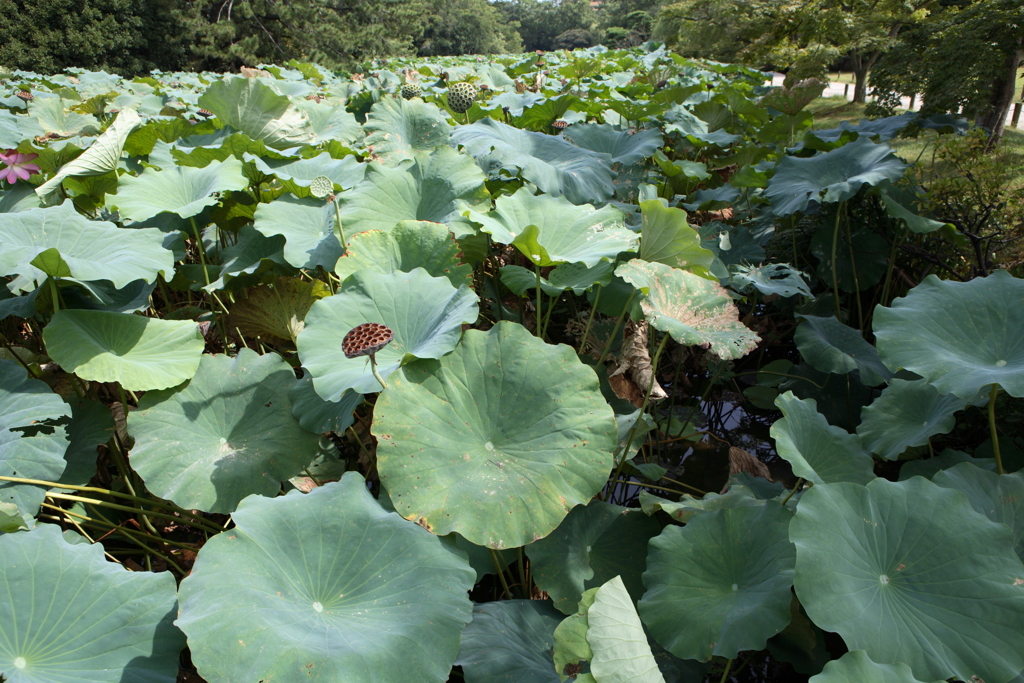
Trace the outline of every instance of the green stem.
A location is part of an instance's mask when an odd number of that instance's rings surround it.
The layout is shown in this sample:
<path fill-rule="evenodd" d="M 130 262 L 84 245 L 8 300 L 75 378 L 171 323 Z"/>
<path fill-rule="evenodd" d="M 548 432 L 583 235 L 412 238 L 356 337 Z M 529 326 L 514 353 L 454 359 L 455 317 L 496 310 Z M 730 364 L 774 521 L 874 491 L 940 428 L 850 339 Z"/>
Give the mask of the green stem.
<path fill-rule="evenodd" d="M 104 507 L 134 514 L 143 514 L 153 517 L 181 523 L 189 521 L 172 515 L 144 510 L 139 508 L 120 505 L 100 500 L 49 491 L 46 496 L 57 499 L 86 503 L 91 505 Z M 210 527 L 205 530 L 216 533 L 219 531 Z M 57 484 L 59 487 L 64 485 Z"/>
<path fill-rule="evenodd" d="M 172 567 L 182 576 L 188 575 L 174 560 L 160 552 L 151 548 L 135 537 L 132 532 L 120 527 L 119 530 L 126 539 L 138 546 L 146 553 L 155 555 L 165 561 L 168 565 Z M 97 511 L 99 518 L 113 524 L 107 520 Z"/>
<path fill-rule="evenodd" d="M 3 334 L 0 334 L 0 341 L 3 345 L 16 360 L 20 364 L 26 369 L 29 377 L 34 378 L 38 376 L 26 362 L 22 359 L 20 355 L 15 352 L 9 341 Z"/>
<path fill-rule="evenodd" d="M 536 335 L 542 339 L 542 300 L 541 277 L 540 269 L 539 265 L 535 265 L 536 279 Z"/>
<path fill-rule="evenodd" d="M 74 518 L 82 520 L 82 524 L 105 529 L 113 529 L 119 532 L 125 528 L 105 520 L 97 519 L 84 515 L 50 504 L 44 502 L 41 506 L 52 509 L 70 517 L 70 521 L 78 527 L 78 524 Z M 140 531 L 131 531 L 132 534 L 168 545 L 185 549 L 196 551 L 197 549 L 195 544 L 187 544 L 169 540 Z"/>
<path fill-rule="evenodd" d="M 831 263 L 835 313 L 837 320 L 841 321 L 841 314 L 838 283 L 837 249 L 838 243 L 840 221 L 842 214 L 842 208 L 845 202 L 841 202 L 840 206 L 836 207 L 836 216 L 831 253 Z"/>
<path fill-rule="evenodd" d="M 523 547 L 517 548 L 518 554 L 517 561 L 521 587 L 522 589 L 522 595 L 524 599 L 530 599 L 530 592 L 527 585 L 524 562 Z"/>
<path fill-rule="evenodd" d="M 387 384 L 379 374 L 375 360 L 375 354 L 370 354 L 369 359 L 370 357 L 371 369 L 372 373 L 375 378 L 380 384 L 383 390 L 387 388 Z"/>
<path fill-rule="evenodd" d="M 849 253 L 851 262 L 851 271 L 854 282 L 854 296 L 857 308 L 859 328 L 862 333 L 864 332 L 864 318 L 860 294 L 859 279 L 858 277 L 849 218 L 848 216 L 845 222 Z M 845 205 L 844 203 L 844 215 L 846 214 Z"/>
<path fill-rule="evenodd" d="M 341 243 L 344 252 L 347 253 L 347 241 L 342 224 L 339 205 L 336 199 L 333 203 L 334 206 L 336 221 L 335 227 L 337 235 Z"/>
<path fill-rule="evenodd" d="M 898 248 L 903 236 L 902 232 L 894 239 L 882 292 L 882 297 L 880 301 L 882 306 L 889 306 L 889 301 L 888 296 L 892 281 L 892 277 L 895 267 L 895 262 Z"/>
<path fill-rule="evenodd" d="M 597 286 L 591 312 L 579 348 L 580 356 L 585 353 L 590 331 L 597 309 L 598 304 L 602 290 L 601 284 L 597 284 Z"/>
<path fill-rule="evenodd" d="M 545 314 L 541 338 L 545 338 L 552 312 L 554 309 L 558 297 L 552 295 L 549 299 L 549 305 L 546 314 Z"/>
<path fill-rule="evenodd" d="M 51 291 L 51 296 L 53 300 L 53 309 L 55 315 L 59 310 L 59 295 L 56 283 L 52 275 L 46 279 L 48 279 Z"/>
<path fill-rule="evenodd" d="M 729 659 L 726 664 L 726 666 L 719 683 L 725 683 L 728 677 L 729 672 L 731 669 L 733 663 L 733 659 Z"/>
<path fill-rule="evenodd" d="M 490 553 L 501 583 L 505 596 L 506 594 L 510 600 L 512 596 L 498 556 L 494 549 L 488 548 Z"/>
<path fill-rule="evenodd" d="M 194 218 L 190 218 L 191 225 L 193 229 L 193 233 L 197 241 L 197 249 L 202 267 L 205 283 L 208 287 L 210 283 L 209 273 L 208 273 L 205 255 L 205 250 L 203 245 L 202 238 L 200 234 Z"/>
<path fill-rule="evenodd" d="M 784 500 L 783 499 L 782 505 L 784 506 L 800 488 L 804 484 L 804 480 L 801 476 L 797 481 L 793 488 Z"/>
<path fill-rule="evenodd" d="M 1005 473 L 1002 462 L 999 442 L 995 419 L 995 405 L 999 387 L 998 383 L 993 383 L 989 396 L 988 417 L 990 431 L 993 448 L 994 457 L 997 469 L 997 474 L 1001 475 Z"/>
<path fill-rule="evenodd" d="M 634 289 L 627 300 L 622 311 L 618 317 L 615 327 L 614 327 L 607 343 L 595 366 L 596 368 L 600 368 L 602 363 L 609 352 L 614 341 L 615 337 L 622 325 L 631 303 L 635 295 L 637 290 Z"/>

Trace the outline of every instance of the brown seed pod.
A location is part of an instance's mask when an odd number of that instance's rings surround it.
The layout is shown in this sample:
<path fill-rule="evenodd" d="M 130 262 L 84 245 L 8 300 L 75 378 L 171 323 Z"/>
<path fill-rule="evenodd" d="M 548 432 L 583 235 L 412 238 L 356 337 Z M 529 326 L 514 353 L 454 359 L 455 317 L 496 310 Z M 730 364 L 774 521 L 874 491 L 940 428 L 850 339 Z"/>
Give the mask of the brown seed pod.
<path fill-rule="evenodd" d="M 374 354 L 393 340 L 394 336 L 392 330 L 385 325 L 378 323 L 364 323 L 354 328 L 346 334 L 342 342 L 342 350 L 347 358 L 353 358 L 361 356 Z"/>
<path fill-rule="evenodd" d="M 569 126 L 568 122 L 558 119 L 560 120 L 556 120 L 551 124 L 553 128 L 561 130 Z"/>
<path fill-rule="evenodd" d="M 199 109 L 197 112 L 198 115 L 205 117 L 212 117 L 214 114 L 210 111 L 206 109 Z"/>
<path fill-rule="evenodd" d="M 16 93 L 17 97 L 25 101 L 30 101 L 34 99 L 34 95 L 28 91 L 20 91 Z"/>

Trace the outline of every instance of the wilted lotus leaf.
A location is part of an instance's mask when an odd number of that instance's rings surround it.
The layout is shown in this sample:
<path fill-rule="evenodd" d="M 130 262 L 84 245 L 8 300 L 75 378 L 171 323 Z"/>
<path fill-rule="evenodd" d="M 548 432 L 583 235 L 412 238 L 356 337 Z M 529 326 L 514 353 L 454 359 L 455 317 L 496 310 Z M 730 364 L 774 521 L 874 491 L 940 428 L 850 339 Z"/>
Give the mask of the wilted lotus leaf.
<path fill-rule="evenodd" d="M 294 342 L 298 334 L 303 328 L 305 315 L 314 302 L 331 294 L 326 284 L 316 280 L 309 282 L 295 278 L 280 278 L 272 285 L 261 285 L 247 290 L 245 299 L 238 299 L 231 309 L 230 324 L 242 334 L 256 338 L 288 340 Z"/>
<path fill-rule="evenodd" d="M 236 357 L 205 354 L 195 375 L 187 385 L 179 389 L 148 392 L 128 418 L 128 430 L 135 439 L 131 463 L 152 492 L 185 508 L 224 513 L 231 513 L 241 499 L 253 493 L 271 496 L 279 492 L 282 481 L 298 474 L 317 452 L 317 436 L 301 428 L 293 415 L 289 392 L 296 380 L 290 366 L 275 354 L 261 355 L 243 348 Z"/>
<path fill-rule="evenodd" d="M 879 306 L 874 312 L 873 325 L 878 351 L 884 362 L 892 369 L 905 368 L 920 375 L 942 393 L 970 400 L 980 391 L 996 383 L 1014 398 L 1024 396 L 1024 307 L 1007 303 L 1024 301 L 1024 281 L 1001 270 L 989 276 L 965 282 L 943 281 L 931 274 L 905 297 L 895 299 L 889 308 Z"/>
<path fill-rule="evenodd" d="M 654 638 L 677 657 L 705 661 L 713 655 L 734 659 L 739 651 L 763 649 L 768 638 L 781 631 L 790 621 L 790 605 L 795 553 L 788 537 L 788 527 L 793 515 L 778 503 L 769 501 L 762 505 L 730 508 L 698 514 L 683 527 L 669 526 L 652 542 L 644 582 L 648 589 L 638 607 Z"/>
<path fill-rule="evenodd" d="M 839 633 L 850 649 L 864 649 L 873 661 L 884 664 L 907 663 L 920 680 L 932 681 L 954 677 L 964 681 L 981 680 L 992 683 L 1006 683 L 1024 668 L 1024 633 L 1018 627 L 1024 617 L 1024 568 L 1013 549 L 1014 541 L 1008 528 L 974 511 L 963 494 L 916 477 L 898 484 L 879 478 L 866 485 L 843 483 L 815 485 L 802 495 L 789 535 L 797 550 L 795 590 L 809 617 L 822 629 Z"/>
<path fill-rule="evenodd" d="M 395 373 L 377 403 L 372 431 L 378 441 L 378 472 L 398 512 L 440 535 L 456 530 L 472 543 L 494 548 L 518 547 L 550 534 L 574 506 L 587 503 L 602 487 L 612 466 L 618 428 L 591 369 L 581 363 L 569 346 L 546 344 L 515 323 L 501 322 L 486 333 L 469 329 L 458 348 L 438 361 L 413 362 Z"/>
<path fill-rule="evenodd" d="M 231 517 L 238 526 L 211 539 L 202 549 L 190 575 L 181 583 L 179 627 L 188 635 L 192 657 L 201 675 L 209 681 L 309 680 L 360 683 L 407 680 L 440 683 L 445 681 L 459 647 L 460 633 L 470 618 L 471 603 L 466 596 L 475 576 L 463 557 L 444 548 L 438 538 L 384 510 L 371 496 L 361 476 L 347 472 L 339 482 L 273 499 L 254 496 L 245 499 Z"/>
<path fill-rule="evenodd" d="M 34 531 L 0 535 L 0 589 L 5 597 L 0 602 L 0 669 L 10 683 L 119 683 L 123 681 L 146 681 L 152 683 L 173 683 L 177 675 L 179 654 L 185 643 L 181 634 L 173 625 L 176 602 L 175 580 L 170 573 L 133 572 L 106 560 L 101 544 L 72 544 L 62 538 L 59 527 L 41 523 Z"/>
<path fill-rule="evenodd" d="M 641 308 L 652 326 L 671 335 L 677 342 L 687 345 L 699 345 L 709 349 L 711 353 L 725 360 L 739 358 L 756 348 L 760 338 L 740 322 L 737 308 L 725 290 L 718 284 L 694 274 L 659 263 L 649 263 L 636 258 L 616 268 L 616 274 L 646 294 L 641 303 Z"/>

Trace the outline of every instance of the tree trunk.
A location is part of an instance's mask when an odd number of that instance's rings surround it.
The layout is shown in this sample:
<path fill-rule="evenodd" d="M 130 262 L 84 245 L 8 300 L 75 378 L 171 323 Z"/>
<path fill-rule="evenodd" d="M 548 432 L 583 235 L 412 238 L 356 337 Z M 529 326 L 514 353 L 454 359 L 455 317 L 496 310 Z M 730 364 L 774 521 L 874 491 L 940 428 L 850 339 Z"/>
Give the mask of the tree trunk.
<path fill-rule="evenodd" d="M 1018 38 L 1016 51 L 1007 54 L 1001 74 L 995 78 L 992 84 L 989 104 L 991 108 L 987 114 L 977 117 L 976 124 L 991 130 L 992 134 L 988 144 L 989 150 L 997 146 L 1005 131 L 1006 120 L 1015 94 L 1015 84 L 1016 74 L 1024 57 L 1024 36 Z"/>
<path fill-rule="evenodd" d="M 868 68 L 864 61 L 863 57 L 858 51 L 851 55 L 851 63 L 855 78 L 854 96 L 853 101 L 857 103 L 866 103 L 867 78 Z"/>

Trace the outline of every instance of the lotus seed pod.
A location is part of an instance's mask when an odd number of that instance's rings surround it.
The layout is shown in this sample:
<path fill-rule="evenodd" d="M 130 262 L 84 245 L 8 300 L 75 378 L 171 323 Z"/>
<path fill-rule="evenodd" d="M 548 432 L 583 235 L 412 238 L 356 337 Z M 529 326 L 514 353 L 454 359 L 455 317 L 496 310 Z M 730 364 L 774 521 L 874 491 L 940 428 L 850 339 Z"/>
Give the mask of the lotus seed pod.
<path fill-rule="evenodd" d="M 329 178 L 325 176 L 317 176 L 310 182 L 310 194 L 317 199 L 322 199 L 332 194 L 334 189 L 333 181 Z"/>
<path fill-rule="evenodd" d="M 342 342 L 342 350 L 347 358 L 353 358 L 361 356 L 374 354 L 393 340 L 393 331 L 385 325 L 378 323 L 364 323 L 354 328 L 346 334 Z"/>
<path fill-rule="evenodd" d="M 477 93 L 477 88 L 473 84 L 465 82 L 459 82 L 450 85 L 447 97 L 447 101 L 450 108 L 457 113 L 465 113 L 472 105 Z"/>

